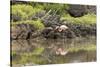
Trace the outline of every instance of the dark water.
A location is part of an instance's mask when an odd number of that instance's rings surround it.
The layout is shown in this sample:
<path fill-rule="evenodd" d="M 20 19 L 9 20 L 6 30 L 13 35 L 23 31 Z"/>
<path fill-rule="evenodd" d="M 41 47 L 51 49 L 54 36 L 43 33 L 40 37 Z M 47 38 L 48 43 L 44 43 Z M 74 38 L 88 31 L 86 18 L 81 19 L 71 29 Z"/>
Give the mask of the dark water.
<path fill-rule="evenodd" d="M 84 38 L 68 39 L 62 39 L 52 40 L 54 39 L 50 40 L 52 39 L 45 40 L 47 39 L 40 38 L 29 40 L 15 40 L 11 41 L 12 43 L 11 42 L 12 50 L 12 56 L 11 54 L 12 60 L 12 65 L 26 65 L 24 66 L 30 65 L 34 65 L 49 64 L 56 64 L 69 63 L 90 62 L 96 61 L 96 38 L 94 37 L 87 37 L 89 38 Z"/>

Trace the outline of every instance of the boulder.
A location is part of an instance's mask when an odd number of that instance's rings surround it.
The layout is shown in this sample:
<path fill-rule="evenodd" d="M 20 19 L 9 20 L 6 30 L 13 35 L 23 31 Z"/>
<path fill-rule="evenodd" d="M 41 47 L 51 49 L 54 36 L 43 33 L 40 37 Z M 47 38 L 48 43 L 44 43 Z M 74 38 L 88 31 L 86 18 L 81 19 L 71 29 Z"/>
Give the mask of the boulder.
<path fill-rule="evenodd" d="M 52 39 L 65 38 L 74 38 L 75 36 L 74 32 L 71 31 L 67 26 L 63 25 L 59 26 L 58 26 L 54 28 L 50 27 L 45 28 L 42 32 L 43 37 L 48 38 L 46 39 L 50 38 Z M 61 31 L 59 31 L 60 28 Z"/>
<path fill-rule="evenodd" d="M 96 14 L 96 6 L 89 6 L 91 5 L 87 6 L 87 9 L 88 13 L 92 13 Z"/>
<path fill-rule="evenodd" d="M 11 39 L 30 39 L 30 38 L 32 34 L 35 30 L 35 28 L 30 24 L 26 24 L 22 23 L 24 24 L 17 24 L 16 26 L 12 27 L 11 32 Z"/>
<path fill-rule="evenodd" d="M 87 13 L 86 6 L 82 5 L 70 5 L 69 10 L 68 8 L 68 13 L 73 17 L 80 17 L 86 14 Z"/>

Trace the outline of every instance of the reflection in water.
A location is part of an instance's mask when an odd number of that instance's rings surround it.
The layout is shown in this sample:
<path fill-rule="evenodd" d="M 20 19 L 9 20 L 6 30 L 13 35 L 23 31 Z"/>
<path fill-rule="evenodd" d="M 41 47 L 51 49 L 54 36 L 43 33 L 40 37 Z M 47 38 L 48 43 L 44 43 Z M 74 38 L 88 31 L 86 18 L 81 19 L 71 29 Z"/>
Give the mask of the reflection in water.
<path fill-rule="evenodd" d="M 38 39 L 26 40 L 14 40 L 10 43 L 13 43 L 11 44 L 12 48 L 12 64 L 13 64 L 17 65 L 15 64 L 30 65 L 46 64 L 52 64 L 65 63 L 69 63 L 84 62 L 96 61 L 96 38 L 94 37 L 90 37 L 92 38 L 82 38 L 78 39 L 80 38 L 74 39 L 61 39 L 53 40 L 49 39 L 51 40 L 48 39 L 48 40 L 37 38 Z"/>

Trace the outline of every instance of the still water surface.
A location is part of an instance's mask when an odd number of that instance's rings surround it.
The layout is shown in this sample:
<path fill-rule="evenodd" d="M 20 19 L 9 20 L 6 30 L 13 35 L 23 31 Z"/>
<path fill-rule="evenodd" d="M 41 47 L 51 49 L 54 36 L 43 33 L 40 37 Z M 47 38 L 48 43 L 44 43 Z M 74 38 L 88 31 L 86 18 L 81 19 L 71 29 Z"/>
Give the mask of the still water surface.
<path fill-rule="evenodd" d="M 84 38 L 68 39 L 62 39 L 52 40 L 54 39 L 50 40 L 52 39 L 45 40 L 47 39 L 40 38 L 28 40 L 13 40 L 11 41 L 12 57 L 11 55 L 12 59 L 12 65 L 23 65 L 25 66 L 30 65 L 34 65 L 49 64 L 56 64 L 69 63 L 90 62 L 96 61 L 96 38 L 94 37 L 87 37 L 89 38 Z"/>

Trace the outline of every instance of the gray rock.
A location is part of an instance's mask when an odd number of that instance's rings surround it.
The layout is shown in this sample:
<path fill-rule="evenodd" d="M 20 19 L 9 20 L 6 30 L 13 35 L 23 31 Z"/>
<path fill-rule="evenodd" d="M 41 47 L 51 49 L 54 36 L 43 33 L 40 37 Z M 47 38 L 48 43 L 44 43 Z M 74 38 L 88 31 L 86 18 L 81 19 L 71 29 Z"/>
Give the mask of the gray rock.
<path fill-rule="evenodd" d="M 34 31 L 37 30 L 30 24 L 26 24 L 22 23 L 24 24 L 18 24 L 14 27 L 11 29 L 11 39 L 29 39 Z"/>
<path fill-rule="evenodd" d="M 86 6 L 82 5 L 70 5 L 69 10 L 68 8 L 68 12 L 71 16 L 76 17 L 80 17 L 86 14 L 87 13 Z"/>
<path fill-rule="evenodd" d="M 88 13 L 92 13 L 96 14 L 96 6 L 87 6 L 87 9 Z"/>

